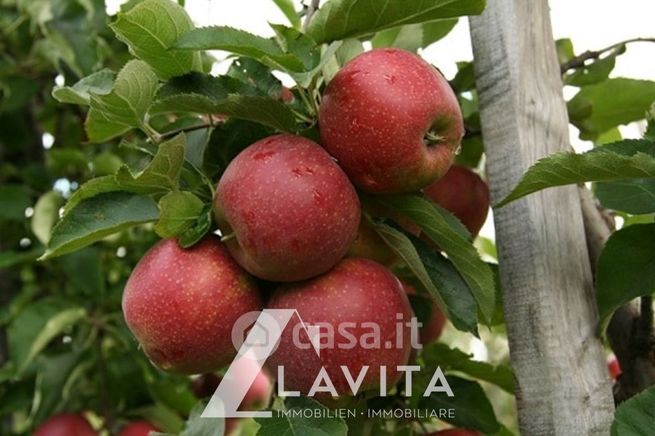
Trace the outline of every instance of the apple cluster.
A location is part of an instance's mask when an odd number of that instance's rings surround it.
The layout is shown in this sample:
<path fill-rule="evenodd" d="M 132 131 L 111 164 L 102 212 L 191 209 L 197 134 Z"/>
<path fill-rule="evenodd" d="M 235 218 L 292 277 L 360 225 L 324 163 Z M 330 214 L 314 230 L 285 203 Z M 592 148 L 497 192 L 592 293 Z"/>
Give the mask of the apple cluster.
<path fill-rule="evenodd" d="M 124 289 L 123 308 L 126 323 L 153 364 L 164 370 L 189 374 L 211 373 L 230 363 L 237 353 L 231 341 L 232 326 L 241 315 L 264 308 L 294 308 L 306 323 L 370 322 L 379 324 L 381 337 L 393 336 L 398 313 L 408 319 L 413 313 L 407 295 L 417 291 L 397 278 L 388 267 L 398 260 L 363 217 L 358 190 L 375 195 L 421 191 L 456 214 L 474 235 L 480 230 L 490 204 L 486 184 L 472 170 L 452 165 L 465 131 L 457 98 L 440 72 L 414 54 L 398 49 L 377 49 L 359 55 L 340 70 L 324 90 L 318 115 L 321 145 L 305 137 L 287 134 L 268 137 L 252 144 L 231 161 L 217 184 L 214 213 L 221 236 L 209 235 L 190 249 L 182 249 L 174 239 L 160 241 L 143 257 L 133 271 Z M 341 396 L 349 391 L 339 367 L 345 365 L 356 375 L 362 366 L 395 368 L 410 360 L 410 341 L 393 349 L 328 349 L 319 354 L 294 348 L 286 329 L 268 365 L 285 367 L 287 387 L 306 393 L 320 368 L 325 368 Z M 426 297 L 433 310 L 420 335 L 424 344 L 437 340 L 444 326 L 445 317 L 433 301 Z M 368 371 L 361 385 L 370 390 L 379 388 L 379 373 Z M 421 233 L 415 224 L 392 216 L 411 233 Z M 386 386 L 393 387 L 401 375 L 389 370 Z M 377 215 L 379 211 L 364 209 L 366 213 Z"/>

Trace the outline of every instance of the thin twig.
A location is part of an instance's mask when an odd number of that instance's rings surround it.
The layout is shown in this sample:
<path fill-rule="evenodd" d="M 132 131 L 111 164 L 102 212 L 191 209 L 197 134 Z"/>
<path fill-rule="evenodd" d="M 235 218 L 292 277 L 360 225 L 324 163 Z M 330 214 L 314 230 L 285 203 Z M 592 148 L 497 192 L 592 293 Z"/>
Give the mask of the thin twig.
<path fill-rule="evenodd" d="M 213 127 L 211 123 L 206 123 L 177 129 L 166 132 L 160 135 L 160 139 L 166 139 L 175 136 L 180 133 L 185 133 L 204 129 Z"/>
<path fill-rule="evenodd" d="M 586 61 L 592 59 L 598 59 L 603 54 L 630 43 L 639 42 L 655 42 L 655 38 L 633 38 L 616 43 L 602 49 L 593 51 L 586 51 L 568 61 L 561 65 L 561 73 L 564 74 L 569 70 L 579 68 L 584 66 Z"/>
<path fill-rule="evenodd" d="M 303 25 L 303 32 L 306 32 L 308 28 L 310 22 L 313 16 L 318 9 L 320 4 L 320 0 L 311 0 L 306 13 Z"/>

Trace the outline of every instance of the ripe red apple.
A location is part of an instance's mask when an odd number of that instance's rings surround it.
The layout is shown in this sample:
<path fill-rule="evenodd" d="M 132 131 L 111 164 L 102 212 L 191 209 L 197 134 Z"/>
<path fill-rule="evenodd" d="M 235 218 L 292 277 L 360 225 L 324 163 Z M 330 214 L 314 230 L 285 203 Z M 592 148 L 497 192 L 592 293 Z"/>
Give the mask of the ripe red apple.
<path fill-rule="evenodd" d="M 252 279 L 236 264 L 216 237 L 211 235 L 189 249 L 182 249 L 173 238 L 161 241 L 148 251 L 134 269 L 125 287 L 122 305 L 126 323 L 153 363 L 162 369 L 182 373 L 196 373 L 211 372 L 230 362 L 236 354 L 231 338 L 231 330 L 235 321 L 245 313 L 261 309 L 262 303 L 259 293 Z"/>
<path fill-rule="evenodd" d="M 320 358 L 310 346 L 309 338 L 305 331 L 294 326 L 300 322 L 296 316 L 283 332 L 278 348 L 268 360 L 267 365 L 273 374 L 279 374 L 278 367 L 282 365 L 284 372 L 284 388 L 308 394 L 323 366 L 339 397 L 352 395 L 341 365 L 347 366 L 353 380 L 357 379 L 364 366 L 369 366 L 358 392 L 379 389 L 381 366 L 386 366 L 386 385 L 390 388 L 401 378 L 396 366 L 407 364 L 411 346 L 409 328 L 404 328 L 397 332 L 397 323 L 409 322 L 413 314 L 406 295 L 398 279 L 386 268 L 372 260 L 346 258 L 329 272 L 319 277 L 301 283 L 285 285 L 275 291 L 267 307 L 275 309 L 296 309 L 304 322 L 320 328 Z M 322 401 L 332 398 L 329 394 L 320 394 L 315 397 Z M 346 336 L 340 329 L 346 326 L 353 339 Z M 377 327 L 377 334 L 371 326 L 373 322 Z M 294 341 L 294 328 L 298 332 Z"/>
<path fill-rule="evenodd" d="M 118 436 L 149 436 L 150 432 L 158 432 L 162 431 L 147 421 L 135 421 L 124 426 L 120 432 Z"/>
<path fill-rule="evenodd" d="M 614 355 L 612 355 L 608 362 L 608 370 L 611 378 L 614 382 L 622 373 L 622 371 L 619 363 L 617 359 Z"/>
<path fill-rule="evenodd" d="M 319 122 L 323 145 L 331 153 L 358 187 L 373 193 L 395 193 L 412 191 L 425 187 L 443 175 L 451 165 L 464 133 L 463 120 L 456 96 L 440 72 L 416 55 L 405 50 L 384 48 L 372 50 L 356 57 L 337 73 L 325 90 L 319 112 Z"/>
<path fill-rule="evenodd" d="M 272 281 L 297 281 L 325 273 L 343 258 L 355 238 L 360 218 L 359 200 L 353 186 L 340 168 L 319 145 L 305 138 L 286 134 L 269 137 L 254 143 L 242 152 L 229 164 L 218 185 L 215 204 L 218 224 L 227 240 L 226 245 L 238 263 L 255 276 Z"/>
<path fill-rule="evenodd" d="M 266 371 L 260 371 L 251 385 L 242 402 L 239 407 L 240 410 L 251 410 L 263 408 L 268 404 L 272 393 L 272 382 Z M 214 374 L 210 373 L 199 376 L 192 381 L 192 389 L 197 398 L 202 399 L 207 398 L 212 396 L 221 382 L 222 378 Z M 250 358 L 239 357 L 231 364 L 235 369 L 237 379 L 245 376 L 255 363 Z"/>
<path fill-rule="evenodd" d="M 474 430 L 463 429 L 459 429 L 455 428 L 456 429 L 451 429 L 443 430 L 431 433 L 427 436 L 483 436 L 482 434 Z"/>
<path fill-rule="evenodd" d="M 265 408 L 268 404 L 272 395 L 273 385 L 272 380 L 265 371 L 260 371 L 253 382 L 250 386 L 243 400 L 239 406 L 239 410 L 259 410 Z M 211 373 L 200 375 L 192 381 L 192 389 L 197 398 L 202 399 L 211 397 L 218 387 L 221 381 L 221 377 Z M 240 357 L 235 360 L 231 365 L 236 369 L 236 375 L 237 379 L 242 378 L 255 364 L 251 359 Z M 226 418 L 225 423 L 225 435 L 231 434 L 237 427 L 239 420 L 238 418 Z"/>
<path fill-rule="evenodd" d="M 455 215 L 469 231 L 473 237 L 477 236 L 486 219 L 490 204 L 490 196 L 488 186 L 482 178 L 470 169 L 466 167 L 454 165 L 443 177 L 424 189 L 425 194 L 432 200 Z"/>
<path fill-rule="evenodd" d="M 280 99 L 285 103 L 289 103 L 293 101 L 295 97 L 294 96 L 293 92 L 288 88 L 283 86 L 281 92 Z"/>
<path fill-rule="evenodd" d="M 50 418 L 39 426 L 34 432 L 34 436 L 97 436 L 98 434 L 84 417 L 78 414 L 61 413 Z"/>
<path fill-rule="evenodd" d="M 433 299 L 426 295 L 420 295 L 419 298 L 423 299 L 430 308 L 430 315 L 427 321 L 425 321 L 419 331 L 421 344 L 424 346 L 437 341 L 440 337 L 443 331 L 447 318 Z M 402 281 L 402 286 L 408 295 L 417 295 L 415 288 L 410 284 Z"/>
<path fill-rule="evenodd" d="M 213 373 L 205 373 L 193 379 L 191 383 L 191 389 L 197 399 L 203 399 L 211 397 L 214 393 L 219 385 L 221 381 L 221 377 Z"/>

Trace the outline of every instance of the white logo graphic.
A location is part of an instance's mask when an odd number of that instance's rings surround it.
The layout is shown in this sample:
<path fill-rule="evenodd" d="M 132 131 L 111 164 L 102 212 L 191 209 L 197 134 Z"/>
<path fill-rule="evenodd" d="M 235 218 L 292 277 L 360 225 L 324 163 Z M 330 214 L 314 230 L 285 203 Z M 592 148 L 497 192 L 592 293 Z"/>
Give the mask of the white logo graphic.
<path fill-rule="evenodd" d="M 235 346 L 238 350 L 238 357 L 233 361 L 201 416 L 205 418 L 224 418 L 228 417 L 241 418 L 272 417 L 272 411 L 238 411 L 238 408 L 255 379 L 261 370 L 267 358 L 275 351 L 284 330 L 294 316 L 300 316 L 295 309 L 265 309 L 261 312 L 251 312 L 242 316 L 235 325 L 232 332 L 232 339 Z M 309 325 L 305 325 L 300 318 L 300 323 L 307 334 L 315 351 L 319 355 L 320 328 Z M 249 359 L 257 363 L 253 365 L 247 365 L 248 371 L 240 371 L 238 380 L 235 373 L 241 359 Z M 244 341 L 243 334 L 254 321 L 255 322 Z"/>

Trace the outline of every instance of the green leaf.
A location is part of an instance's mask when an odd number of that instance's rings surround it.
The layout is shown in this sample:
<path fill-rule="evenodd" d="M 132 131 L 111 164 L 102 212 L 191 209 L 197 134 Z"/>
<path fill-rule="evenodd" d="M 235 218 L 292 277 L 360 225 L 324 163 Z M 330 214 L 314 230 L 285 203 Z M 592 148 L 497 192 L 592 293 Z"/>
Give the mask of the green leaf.
<path fill-rule="evenodd" d="M 105 291 L 104 252 L 97 247 L 87 247 L 83 249 L 63 256 L 58 259 L 57 265 L 68 277 L 69 282 L 78 294 L 90 296 L 96 300 L 102 300 Z"/>
<path fill-rule="evenodd" d="M 613 51 L 609 54 L 601 59 L 596 60 L 590 64 L 584 66 L 577 69 L 563 78 L 566 85 L 577 86 L 585 86 L 595 84 L 606 80 L 611 72 L 614 68 L 617 56 L 625 52 L 625 46 L 621 46 Z"/>
<path fill-rule="evenodd" d="M 205 210 L 200 213 L 194 222 L 178 236 L 178 244 L 184 248 L 188 248 L 194 245 L 199 241 L 210 231 L 212 226 L 213 208 L 210 206 L 205 205 Z"/>
<path fill-rule="evenodd" d="M 29 305 L 16 316 L 9 326 L 7 332 L 11 360 L 14 364 L 16 369 L 15 377 L 18 377 L 41 351 L 46 347 L 51 340 L 63 332 L 67 328 L 86 316 L 86 310 L 65 299 L 50 297 L 38 301 Z"/>
<path fill-rule="evenodd" d="M 58 192 L 54 191 L 49 191 L 41 196 L 37 201 L 34 207 L 34 211 L 31 221 L 31 229 L 33 233 L 41 243 L 46 244 L 50 237 L 50 233 L 52 228 L 59 217 L 59 209 L 62 205 L 64 200 Z"/>
<path fill-rule="evenodd" d="M 8 77 L 4 77 L 0 79 L 0 112 L 9 112 L 17 110 L 23 107 L 29 103 L 39 91 L 39 84 L 35 81 L 29 79 L 25 77 L 15 76 Z"/>
<path fill-rule="evenodd" d="M 384 241 L 403 261 L 428 292 L 434 296 L 439 306 L 443 308 L 447 309 L 446 304 L 421 259 L 417 250 L 407 235 L 393 227 L 383 223 L 373 223 L 374 229 Z"/>
<path fill-rule="evenodd" d="M 238 119 L 229 119 L 226 123 L 217 125 L 211 135 L 204 157 L 204 169 L 212 178 L 222 173 L 234 157 L 251 144 L 272 134 L 272 130 L 260 124 Z"/>
<path fill-rule="evenodd" d="M 273 412 L 272 418 L 255 418 L 256 422 L 261 426 L 257 434 L 259 436 L 299 435 L 308 436 L 346 436 L 349 431 L 344 420 L 337 417 L 307 417 L 301 413 L 287 416 Z M 285 408 L 287 411 L 296 410 L 300 411 L 309 409 L 313 411 L 318 410 L 324 413 L 328 412 L 327 408 L 321 404 L 307 397 L 290 397 L 285 399 Z"/>
<path fill-rule="evenodd" d="M 480 161 L 484 152 L 484 145 L 481 136 L 473 136 L 468 138 L 464 138 L 461 145 L 460 150 L 455 159 L 455 163 L 459 165 L 467 166 L 471 168 L 476 168 Z"/>
<path fill-rule="evenodd" d="M 650 106 L 655 100 L 655 82 L 622 78 L 607 79 L 600 83 L 583 87 L 568 104 L 571 122 L 581 130 L 581 139 L 594 139 L 600 134 L 616 126 L 643 119 Z"/>
<path fill-rule="evenodd" d="M 175 191 L 167 194 L 159 200 L 160 218 L 154 229 L 161 238 L 170 238 L 178 235 L 188 228 L 197 220 L 204 208 L 203 202 L 190 192 L 182 191 Z"/>
<path fill-rule="evenodd" d="M 432 247 L 417 237 L 410 235 L 410 239 L 416 249 L 423 264 L 445 304 L 448 319 L 452 322 L 453 326 L 459 330 L 466 331 L 478 336 L 478 309 L 471 290 L 451 262 Z"/>
<path fill-rule="evenodd" d="M 158 84 L 157 76 L 147 64 L 138 60 L 133 60 L 128 62 L 118 74 L 112 90 L 109 94 L 101 95 L 91 94 L 90 107 L 85 126 L 89 140 L 93 142 L 103 142 L 113 138 L 135 127 L 144 128 L 147 111 L 152 102 L 156 92 Z"/>
<path fill-rule="evenodd" d="M 428 397 L 421 398 L 420 405 L 421 409 L 435 410 L 454 409 L 453 418 L 448 417 L 444 417 L 443 420 L 455 426 L 470 429 L 478 430 L 486 434 L 490 434 L 494 433 L 500 429 L 500 425 L 496 417 L 492 406 L 484 391 L 479 383 L 450 375 L 449 374 L 446 378 L 454 394 L 454 397 L 449 397 L 444 393 L 435 393 Z"/>
<path fill-rule="evenodd" d="M 351 60 L 357 56 L 365 51 L 364 45 L 361 41 L 357 39 L 352 38 L 344 40 L 342 44 L 335 53 L 336 59 L 339 66 L 343 66 Z"/>
<path fill-rule="evenodd" d="M 287 105 L 271 97 L 258 95 L 259 91 L 235 78 L 226 76 L 215 78 L 210 76 L 198 74 L 193 74 L 171 80 L 159 92 L 156 103 L 152 106 L 151 113 L 172 112 L 219 113 L 234 118 L 252 121 L 268 126 L 281 131 L 296 132 L 297 128 L 294 115 Z"/>
<path fill-rule="evenodd" d="M 263 96 L 267 96 L 278 99 L 281 97 L 282 85 L 280 81 L 272 74 L 272 70 L 265 65 L 253 59 L 244 57 L 234 59 L 225 75 L 239 80 L 250 87 L 254 86 Z"/>
<path fill-rule="evenodd" d="M 184 158 L 186 145 L 186 137 L 184 133 L 180 133 L 172 139 L 160 144 L 157 152 L 149 164 L 139 173 L 135 175 L 131 172 L 127 166 L 121 167 L 115 176 L 120 188 L 134 193 L 149 194 L 178 189 L 180 171 L 184 162 Z"/>
<path fill-rule="evenodd" d="M 328 45 L 323 51 L 319 63 L 313 68 L 306 72 L 296 72 L 288 71 L 289 74 L 299 86 L 305 88 L 309 87 L 312 81 L 333 58 L 333 57 L 342 45 L 342 41 L 337 41 Z"/>
<path fill-rule="evenodd" d="M 623 181 L 611 182 L 599 182 L 594 185 L 594 194 L 605 208 L 621 211 L 632 214 L 645 214 L 655 212 L 655 179 L 628 179 Z"/>
<path fill-rule="evenodd" d="M 624 402 L 617 408 L 611 430 L 611 436 L 651 436 L 653 429 L 653 424 L 655 421 L 655 387 L 651 387 Z"/>
<path fill-rule="evenodd" d="M 31 200 L 25 188 L 19 185 L 3 184 L 0 188 L 0 204 L 3 204 L 0 208 L 0 220 L 12 220 L 21 221 L 25 219 L 25 209 L 31 206 Z"/>
<path fill-rule="evenodd" d="M 624 140 L 616 143 L 596 148 L 586 153 L 580 154 L 569 152 L 561 152 L 541 159 L 526 172 L 518 184 L 496 207 L 501 207 L 517 199 L 546 188 L 593 181 L 615 181 L 638 178 L 655 177 L 655 144 L 651 142 L 642 140 Z"/>
<path fill-rule="evenodd" d="M 300 30 L 301 25 L 301 21 L 299 16 L 295 9 L 294 4 L 292 0 L 273 0 L 273 1 L 283 13 L 293 27 Z"/>
<path fill-rule="evenodd" d="M 31 422 L 38 423 L 51 416 L 62 401 L 62 393 L 74 370 L 80 359 L 81 352 L 68 352 L 61 354 L 52 356 L 48 355 L 41 355 L 37 362 L 37 374 L 35 388 L 34 398 L 30 415 Z"/>
<path fill-rule="evenodd" d="M 121 190 L 120 184 L 117 182 L 115 177 L 113 175 L 109 176 L 104 176 L 91 179 L 82 185 L 75 191 L 73 193 L 63 208 L 63 215 L 65 215 L 82 201 L 95 196 L 99 194 Z"/>
<path fill-rule="evenodd" d="M 201 402 L 192 410 L 188 420 L 187 421 L 184 429 L 180 434 L 180 436 L 221 436 L 224 434 L 225 420 L 222 418 L 201 418 L 202 411 L 206 405 Z"/>
<path fill-rule="evenodd" d="M 471 356 L 456 348 L 451 348 L 447 345 L 442 343 L 436 343 L 428 346 L 423 350 L 422 355 L 424 361 L 428 363 L 431 368 L 438 366 L 444 371 L 456 371 L 477 379 L 491 383 L 499 387 L 510 394 L 514 395 L 514 380 L 512 371 L 510 367 L 505 365 L 501 365 L 495 366 L 487 362 L 473 360 Z"/>
<path fill-rule="evenodd" d="M 448 19 L 419 24 L 413 24 L 386 30 L 378 33 L 374 37 L 371 41 L 373 48 L 392 47 L 402 48 L 409 51 L 416 52 L 419 48 L 424 48 L 443 38 L 454 28 L 458 21 L 457 19 Z"/>
<path fill-rule="evenodd" d="M 559 39 L 555 41 L 558 58 L 559 64 L 563 64 L 571 59 L 575 56 L 573 45 L 571 40 L 567 38 L 562 38 L 564 39 Z"/>
<path fill-rule="evenodd" d="M 471 91 L 475 89 L 475 74 L 474 69 L 473 62 L 457 62 L 458 71 L 454 78 L 450 82 L 451 86 L 457 95 L 458 94 L 467 91 Z"/>
<path fill-rule="evenodd" d="M 159 77 L 165 80 L 175 76 L 183 75 L 193 70 L 201 70 L 201 62 L 200 53 L 196 53 L 170 49 L 180 36 L 193 29 L 194 25 L 184 8 L 169 0 L 145 0 L 125 13 L 119 13 L 115 22 L 110 25 L 118 38 L 129 46 L 130 50 L 137 57 L 148 63 Z"/>
<path fill-rule="evenodd" d="M 41 23 L 41 29 L 47 38 L 43 40 L 40 50 L 45 58 L 50 60 L 53 65 L 59 65 L 62 60 L 79 77 L 91 74 L 101 63 L 101 40 L 98 35 L 98 31 L 103 31 L 104 23 L 106 19 L 105 11 L 99 9 L 95 11 L 91 1 L 52 1 L 50 2 L 31 2 L 37 4 L 41 3 L 44 8 L 37 18 Z"/>
<path fill-rule="evenodd" d="M 296 29 L 288 27 L 282 25 L 270 24 L 276 35 L 276 41 L 285 53 L 293 54 L 303 63 L 304 71 L 312 70 L 319 63 L 321 55 L 321 49 L 314 41 L 303 33 Z"/>
<path fill-rule="evenodd" d="M 377 196 L 377 201 L 401 213 L 409 218 L 421 228 L 427 236 L 435 242 L 446 254 L 469 287 L 485 320 L 489 321 L 493 315 L 495 304 L 495 287 L 492 272 L 486 263 L 481 260 L 475 248 L 467 239 L 468 233 L 457 220 L 430 201 L 419 195 L 394 195 L 392 196 Z"/>
<path fill-rule="evenodd" d="M 644 134 L 644 138 L 655 142 L 655 101 L 651 106 L 649 111 L 647 114 L 647 128 Z"/>
<path fill-rule="evenodd" d="M 52 96 L 58 101 L 62 103 L 68 103 L 82 105 L 90 105 L 91 94 L 100 95 L 106 95 L 111 92 L 114 82 L 116 76 L 114 72 L 108 69 L 103 69 L 80 80 L 72 86 L 57 87 L 53 89 Z"/>
<path fill-rule="evenodd" d="M 322 6 L 314 16 L 309 24 L 308 33 L 318 44 L 353 37 L 357 37 L 400 26 L 428 22 L 446 18 L 480 14 L 484 8 L 485 0 L 432 0 L 417 2 L 408 2 L 404 0 L 390 0 L 372 10 L 369 0 L 331 0 Z"/>
<path fill-rule="evenodd" d="M 104 238 L 109 235 L 139 224 L 155 221 L 158 217 L 158 211 L 156 203 L 150 198 L 125 192 L 108 192 L 83 200 L 70 210 L 55 226 L 46 252 L 40 259 L 43 260 L 77 250 Z"/>
<path fill-rule="evenodd" d="M 438 305 L 446 312 L 448 317 L 457 329 L 470 332 L 478 337 L 477 320 L 477 307 L 469 288 L 449 261 L 435 251 L 436 250 L 417 238 L 408 235 L 395 228 L 383 223 L 373 223 L 375 230 L 387 244 L 405 263 L 425 290 L 436 300 Z"/>
<path fill-rule="evenodd" d="M 43 254 L 43 248 L 39 247 L 31 250 L 25 251 L 4 251 L 0 252 L 0 269 L 10 268 L 10 267 L 33 261 Z"/>
<path fill-rule="evenodd" d="M 191 73 L 184 76 L 174 78 L 170 80 L 158 91 L 155 102 L 150 109 L 151 114 L 170 112 L 185 112 L 206 114 L 215 113 L 217 104 L 232 94 L 258 95 L 257 90 L 253 86 L 235 78 L 227 76 L 214 77 L 207 74 Z"/>
<path fill-rule="evenodd" d="M 252 58 L 274 69 L 292 72 L 304 72 L 307 67 L 299 57 L 294 54 L 286 53 L 281 48 L 274 40 L 265 38 L 240 30 L 224 26 L 213 26 L 191 30 L 178 39 L 173 47 L 184 50 L 224 50 L 235 54 Z"/>
<path fill-rule="evenodd" d="M 612 234 L 605 246 L 599 258 L 597 268 L 597 299 L 601 321 L 605 320 L 620 306 L 640 296 L 655 294 L 655 224 L 636 224 L 624 228 Z"/>

